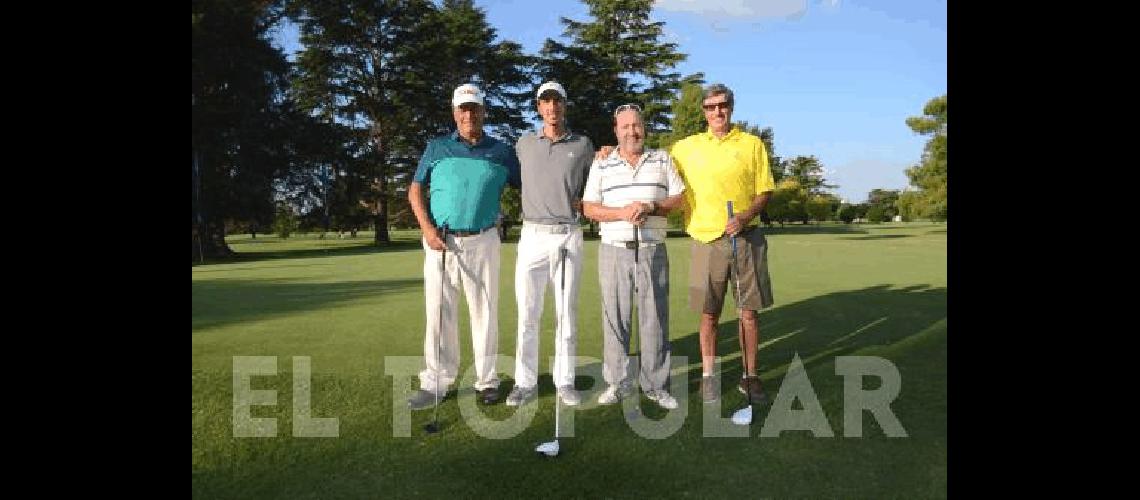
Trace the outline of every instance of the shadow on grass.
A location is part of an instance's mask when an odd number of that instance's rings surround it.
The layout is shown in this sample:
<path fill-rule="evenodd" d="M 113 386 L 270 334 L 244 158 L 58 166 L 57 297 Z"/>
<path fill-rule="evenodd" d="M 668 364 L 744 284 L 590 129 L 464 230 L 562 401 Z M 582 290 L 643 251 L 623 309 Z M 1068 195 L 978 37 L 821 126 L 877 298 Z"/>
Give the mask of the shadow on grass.
<path fill-rule="evenodd" d="M 215 267 L 209 265 L 203 266 L 199 269 L 195 269 L 194 273 L 226 273 L 234 271 L 259 271 L 271 269 L 294 268 L 299 269 L 319 267 L 327 267 L 337 265 L 332 263 L 325 264 L 311 263 L 306 263 L 302 264 L 287 264 L 271 265 L 239 266 L 236 267 L 229 265 Z M 227 264 L 224 262 L 218 262 L 215 264 Z"/>
<path fill-rule="evenodd" d="M 864 234 L 868 232 L 864 226 L 858 225 L 820 224 L 821 225 L 807 224 L 809 225 L 761 226 L 762 232 L 767 235 L 794 234 Z M 666 233 L 666 238 L 691 238 L 683 228 L 667 228 Z M 589 226 L 582 225 L 584 240 L 593 241 L 601 239 L 599 232 L 591 232 Z M 508 232 L 507 238 L 503 239 L 503 243 L 516 243 L 520 240 L 519 228 L 514 228 Z"/>
<path fill-rule="evenodd" d="M 865 439 L 817 439 L 795 432 L 773 439 L 757 439 L 762 417 L 750 429 L 752 438 L 730 439 L 703 436 L 702 404 L 695 386 L 700 374 L 697 332 L 673 341 L 673 354 L 689 357 L 687 416 L 682 429 L 662 440 L 648 440 L 634 435 L 624 420 L 621 404 L 575 412 L 575 437 L 561 439 L 562 453 L 556 460 L 535 456 L 533 445 L 550 439 L 553 429 L 553 401 L 549 373 L 540 374 L 540 407 L 528 427 L 517 436 L 500 440 L 477 437 L 461 419 L 454 396 L 441 405 L 442 432 L 428 436 L 420 429 L 433 415 L 427 410 L 411 414 L 412 437 L 392 438 L 393 405 L 403 405 L 403 395 L 390 394 L 390 378 L 374 373 L 365 380 L 313 374 L 314 416 L 340 416 L 340 438 L 312 439 L 289 437 L 289 378 L 281 372 L 279 438 L 236 439 L 223 426 L 217 438 L 195 428 L 195 446 L 226 457 L 192 469 L 193 498 L 250 498 L 473 497 L 513 498 L 534 496 L 536 484 L 573 485 L 543 493 L 546 497 L 627 498 L 760 496 L 756 479 L 762 482 L 764 496 L 945 497 L 945 462 L 938 459 L 946 432 L 940 421 L 924 422 L 899 413 L 912 437 L 888 440 L 873 433 Z M 946 317 L 946 288 L 878 286 L 832 293 L 762 311 L 759 369 L 770 397 L 775 397 L 785 367 L 797 352 L 809 370 L 834 364 L 834 358 L 868 347 L 895 343 L 915 336 Z M 910 406 L 945 406 L 944 377 L 907 378 L 900 398 L 911 398 Z M 724 417 L 744 400 L 730 381 L 740 377 L 740 359 L 722 363 Z M 229 374 L 222 373 L 194 388 L 196 393 L 213 387 L 220 399 L 219 421 L 229 426 Z M 738 352 L 735 319 L 719 324 L 718 356 Z M 901 365 L 946 362 L 919 351 L 899 350 L 890 360 Z M 813 382 L 821 400 L 834 400 L 834 386 Z M 664 413 L 641 398 L 646 418 L 655 419 Z M 515 412 L 501 403 L 487 411 L 502 418 Z M 510 480 L 493 480 L 495 471 L 510 471 Z M 585 399 L 590 388 L 580 384 Z"/>
<path fill-rule="evenodd" d="M 848 237 L 843 237 L 840 239 L 851 240 L 870 240 L 893 239 L 911 237 L 914 235 L 902 234 L 877 234 L 875 235 L 871 235 Z"/>
<path fill-rule="evenodd" d="M 772 397 L 794 355 L 798 353 L 807 369 L 820 363 L 833 363 L 835 356 L 843 356 L 867 347 L 892 344 L 923 331 L 946 317 L 947 289 L 922 286 L 895 288 L 884 284 L 857 290 L 831 293 L 803 301 L 760 311 L 760 348 L 757 358 L 757 368 L 766 389 Z M 718 359 L 739 352 L 738 322 L 732 299 L 727 299 L 718 329 L 717 348 Z M 673 356 L 686 355 L 692 364 L 700 359 L 699 332 L 693 332 L 672 342 Z M 724 381 L 739 379 L 742 371 L 740 358 L 720 363 Z M 689 391 L 698 390 L 701 371 L 698 363 L 688 371 Z M 739 394 L 733 385 L 725 382 L 722 387 L 722 394 Z M 775 369 L 779 372 L 766 378 L 765 373 Z"/>
<path fill-rule="evenodd" d="M 861 227 L 853 225 L 839 225 L 835 224 L 819 225 L 810 225 L 760 226 L 762 233 L 766 235 L 795 235 L 818 234 L 865 234 L 867 231 Z M 669 229 L 667 233 L 667 237 L 690 237 L 683 229 Z"/>
<path fill-rule="evenodd" d="M 869 223 L 862 226 L 868 229 L 885 231 L 890 230 L 901 230 L 912 229 L 918 226 L 888 225 L 891 223 Z"/>
<path fill-rule="evenodd" d="M 867 232 L 865 228 L 859 225 L 853 225 L 826 224 L 816 225 L 809 224 L 807 225 L 786 225 L 782 226 L 776 225 L 762 227 L 763 233 L 767 235 L 794 234 L 864 234 Z"/>
<path fill-rule="evenodd" d="M 338 303 L 389 293 L 403 293 L 406 289 L 424 286 L 422 279 L 356 281 L 332 283 L 299 283 L 284 279 L 262 280 L 227 280 L 192 282 L 192 331 L 196 332 L 214 327 L 325 308 Z"/>
<path fill-rule="evenodd" d="M 382 246 L 376 246 L 370 241 L 362 241 L 358 244 L 332 246 L 327 248 L 311 248 L 282 250 L 240 251 L 228 258 L 217 258 L 207 259 L 205 263 L 192 262 L 192 268 L 202 268 L 217 264 L 227 264 L 287 259 L 330 257 L 387 253 L 423 249 L 419 239 L 414 240 L 394 240 Z"/>

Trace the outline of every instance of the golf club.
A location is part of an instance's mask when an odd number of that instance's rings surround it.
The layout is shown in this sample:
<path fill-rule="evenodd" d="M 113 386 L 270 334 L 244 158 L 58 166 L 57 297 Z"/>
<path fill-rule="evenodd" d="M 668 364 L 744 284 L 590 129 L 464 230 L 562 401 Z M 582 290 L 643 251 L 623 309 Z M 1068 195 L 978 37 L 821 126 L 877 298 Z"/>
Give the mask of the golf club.
<path fill-rule="evenodd" d="M 549 442 L 543 443 L 536 447 L 535 451 L 540 454 L 550 457 L 554 457 L 559 454 L 560 448 L 558 439 L 560 434 L 560 398 L 557 392 L 557 383 L 555 380 L 555 401 L 556 405 L 555 426 L 555 439 Z M 564 247 L 559 248 L 561 273 L 560 284 L 560 293 L 563 299 L 562 314 L 559 315 L 559 324 L 556 329 L 555 350 L 557 354 L 558 336 L 565 333 L 561 330 L 565 327 L 565 315 L 568 305 L 565 290 L 565 276 L 566 272 L 565 265 L 566 258 L 568 250 Z"/>
<path fill-rule="evenodd" d="M 634 272 L 633 287 L 634 295 L 636 298 L 637 292 L 637 273 L 638 269 L 637 267 L 639 260 L 639 232 L 638 228 L 635 224 L 633 227 L 634 255 L 634 259 L 635 263 Z"/>
<path fill-rule="evenodd" d="M 633 224 L 634 258 L 635 264 L 633 272 L 633 304 L 637 304 L 637 279 L 639 268 L 639 250 L 640 246 L 639 235 L 640 231 L 638 225 Z M 627 420 L 632 420 L 637 419 L 639 412 L 635 409 L 626 413 Z M 631 332 L 629 340 L 630 345 L 640 345 L 633 342 L 632 327 L 632 318 L 631 319 Z M 631 305 L 630 310 L 632 315 L 633 306 Z M 640 313 L 640 305 L 637 305 L 638 311 Z M 619 389 L 618 393 L 620 399 L 621 392 Z M 636 395 L 636 391 L 632 394 Z"/>
<path fill-rule="evenodd" d="M 747 377 L 747 356 L 745 352 L 744 345 L 743 307 L 742 304 L 743 298 L 741 294 L 739 275 L 739 268 L 737 256 L 737 244 L 736 235 L 730 236 L 732 248 L 733 274 L 735 278 L 735 282 L 738 312 L 738 333 L 741 344 L 741 353 L 743 376 Z M 749 404 L 746 407 L 738 410 L 732 416 L 732 422 L 737 425 L 747 425 L 751 424 L 753 419 L 751 394 L 751 390 L 744 390 Z M 728 200 L 727 205 L 728 219 L 733 217 L 733 202 Z"/>
<path fill-rule="evenodd" d="M 444 248 L 442 251 L 440 268 L 441 272 L 439 314 L 437 326 L 435 334 L 436 352 L 436 360 L 434 373 L 435 383 L 435 387 L 433 391 L 435 395 L 435 405 L 433 411 L 433 420 L 424 426 L 425 433 L 431 434 L 439 431 L 438 417 L 439 403 L 439 372 L 438 367 L 440 360 L 440 354 L 441 332 L 443 328 L 443 308 L 445 299 L 446 273 L 446 262 L 447 244 L 446 240 L 448 228 L 446 223 L 442 225 L 441 238 L 444 244 Z"/>

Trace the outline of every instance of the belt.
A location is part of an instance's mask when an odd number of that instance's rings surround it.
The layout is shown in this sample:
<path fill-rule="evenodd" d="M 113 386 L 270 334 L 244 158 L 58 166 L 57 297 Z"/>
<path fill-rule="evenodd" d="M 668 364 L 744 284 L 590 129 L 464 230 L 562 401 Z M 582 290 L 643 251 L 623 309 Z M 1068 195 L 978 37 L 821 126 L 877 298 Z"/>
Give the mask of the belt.
<path fill-rule="evenodd" d="M 481 230 L 473 231 L 448 231 L 448 234 L 458 237 L 464 237 L 475 236 L 481 234 L 486 231 L 494 227 L 492 226 Z"/>
<path fill-rule="evenodd" d="M 647 242 L 641 241 L 637 242 L 631 241 L 615 241 L 608 244 L 620 247 L 623 247 L 627 249 L 642 248 L 654 246 L 662 242 Z"/>
<path fill-rule="evenodd" d="M 547 224 L 525 221 L 524 222 L 524 227 L 529 227 L 539 232 L 554 234 L 566 234 L 570 233 L 572 229 L 577 226 L 573 224 Z"/>

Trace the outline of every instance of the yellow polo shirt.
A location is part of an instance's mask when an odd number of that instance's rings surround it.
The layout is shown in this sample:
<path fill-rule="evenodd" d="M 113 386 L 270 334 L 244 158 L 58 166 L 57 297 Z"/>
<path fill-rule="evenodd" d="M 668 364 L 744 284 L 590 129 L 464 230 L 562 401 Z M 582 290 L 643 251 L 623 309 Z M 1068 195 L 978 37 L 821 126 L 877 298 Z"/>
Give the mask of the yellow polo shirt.
<path fill-rule="evenodd" d="M 759 137 L 742 131 L 736 126 L 722 138 L 718 138 L 709 131 L 690 136 L 674 144 L 670 151 L 674 163 L 686 186 L 685 194 L 687 205 L 684 212 L 684 220 L 687 233 L 696 240 L 707 243 L 723 235 L 727 217 L 726 201 L 732 200 L 735 214 L 747 210 L 756 195 L 776 189 L 768 161 L 765 146 Z"/>

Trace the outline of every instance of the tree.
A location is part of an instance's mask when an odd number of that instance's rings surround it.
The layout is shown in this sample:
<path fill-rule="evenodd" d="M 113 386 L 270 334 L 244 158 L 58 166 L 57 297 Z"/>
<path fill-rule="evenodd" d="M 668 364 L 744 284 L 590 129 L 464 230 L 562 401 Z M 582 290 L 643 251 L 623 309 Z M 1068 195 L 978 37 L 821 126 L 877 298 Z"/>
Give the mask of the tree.
<path fill-rule="evenodd" d="M 896 206 L 903 220 L 908 222 L 923 216 L 923 203 L 922 196 L 919 192 L 913 191 L 905 191 L 900 194 L 899 198 L 896 202 Z"/>
<path fill-rule="evenodd" d="M 885 207 L 878 205 L 869 205 L 865 217 L 869 223 L 879 223 L 889 221 Z"/>
<path fill-rule="evenodd" d="M 943 95 L 930 100 L 924 107 L 924 116 L 907 118 L 906 123 L 916 133 L 933 136 L 925 146 L 921 164 L 908 168 L 906 174 L 910 182 L 918 191 L 905 193 L 905 200 L 902 205 L 906 207 L 907 216 L 918 218 L 923 217 L 935 220 L 946 220 L 947 216 L 947 96 Z"/>
<path fill-rule="evenodd" d="M 563 36 L 571 39 L 568 45 L 549 39 L 545 40 L 536 69 L 542 80 L 556 80 L 563 84 L 569 95 L 567 121 L 571 128 L 591 138 L 595 145 L 617 144 L 612 130 L 612 112 L 618 105 L 634 102 L 642 107 L 647 136 L 653 137 L 668 130 L 671 101 L 684 81 L 699 81 L 701 74 L 692 75 L 686 79 L 669 70 L 688 57 L 677 51 L 677 44 L 660 42 L 664 23 L 648 20 L 653 0 L 582 0 L 587 4 L 592 21 L 585 22 L 562 18 Z"/>
<path fill-rule="evenodd" d="M 523 69 L 528 62 L 517 43 L 508 41 L 494 42 L 496 31 L 487 24 L 484 12 L 468 0 L 445 0 L 440 8 L 426 0 L 351 0 L 332 2 L 317 0 L 293 0 L 290 13 L 298 21 L 304 50 L 298 55 L 299 72 L 294 82 L 300 102 L 315 116 L 350 127 L 356 147 L 350 166 L 349 196 L 371 213 L 377 244 L 387 243 L 391 208 L 402 209 L 408 184 L 428 139 L 453 128 L 450 101 L 451 91 L 461 83 L 474 82 L 486 92 L 487 124 L 498 131 L 519 129 L 525 126 L 519 106 L 530 83 Z"/>
<path fill-rule="evenodd" d="M 276 179 L 274 196 L 277 200 L 287 202 L 297 210 L 307 224 L 324 232 L 331 230 L 334 221 L 346 211 L 346 201 L 338 194 L 343 192 L 343 186 L 351 169 L 355 147 L 351 130 L 341 124 L 320 122 L 310 116 L 308 122 L 296 130 L 298 137 L 294 142 L 293 166 L 282 176 Z"/>
<path fill-rule="evenodd" d="M 807 217 L 806 205 L 807 193 L 795 178 L 784 178 L 776 187 L 766 207 L 769 217 L 782 225 L 790 221 L 806 221 Z"/>
<path fill-rule="evenodd" d="M 899 199 L 899 190 L 888 190 L 875 188 L 869 193 L 867 203 L 868 207 L 867 214 L 867 218 L 872 222 L 884 222 L 892 220 L 898 213 L 896 203 Z"/>
<path fill-rule="evenodd" d="M 836 189 L 837 185 L 827 183 L 823 173 L 823 166 L 815 156 L 800 156 L 792 157 L 782 165 L 782 175 L 796 180 L 799 185 L 809 194 L 823 194 L 825 189 Z"/>
<path fill-rule="evenodd" d="M 279 202 L 276 207 L 275 217 L 273 224 L 273 230 L 280 238 L 285 239 L 289 237 L 294 230 L 298 229 L 298 221 L 296 216 L 293 211 L 293 207 L 284 202 Z"/>
<path fill-rule="evenodd" d="M 836 213 L 837 218 L 845 224 L 850 224 L 855 219 L 861 216 L 857 205 L 849 204 L 841 204 Z"/>
<path fill-rule="evenodd" d="M 503 195 L 501 202 L 502 226 L 502 237 L 505 238 L 511 225 L 522 223 L 521 193 L 520 190 L 508 185 L 505 189 Z"/>
<path fill-rule="evenodd" d="M 707 129 L 707 124 L 704 119 L 701 105 L 703 101 L 703 89 L 700 81 L 688 81 L 682 85 L 679 95 L 674 98 L 671 103 L 672 118 L 670 124 L 670 131 L 647 138 L 647 146 L 666 149 L 670 148 L 674 143 L 688 136 L 703 132 Z"/>
<path fill-rule="evenodd" d="M 806 205 L 806 211 L 809 218 L 817 222 L 820 222 L 832 219 L 836 212 L 836 208 L 839 204 L 839 200 L 834 195 L 828 194 L 816 194 L 809 196 Z"/>
<path fill-rule="evenodd" d="M 770 169 L 772 173 L 774 182 L 778 184 L 784 178 L 784 169 L 780 158 L 775 154 L 774 145 L 774 132 L 772 127 L 765 127 L 761 129 L 759 126 L 750 124 L 748 121 L 741 121 L 733 124 L 742 131 L 759 137 L 764 144 Z M 802 178 L 799 182 L 804 186 Z"/>
<path fill-rule="evenodd" d="M 288 64 L 283 54 L 271 44 L 267 33 L 282 17 L 281 1 L 258 1 L 194 0 L 192 6 L 192 222 L 195 237 L 200 237 L 192 258 L 228 256 L 234 254 L 225 241 L 225 220 L 241 223 L 248 221 L 253 228 L 267 227 L 274 214 L 272 188 L 274 180 L 297 166 L 295 155 L 299 131 L 308 124 L 306 116 L 297 110 L 288 94 Z"/>
<path fill-rule="evenodd" d="M 669 131 L 657 134 L 646 139 L 646 146 L 655 148 L 670 149 L 677 141 L 702 132 L 706 129 L 705 117 L 701 112 L 701 97 L 702 93 L 701 84 L 696 82 L 687 82 L 681 85 L 681 90 L 669 105 L 674 114 L 669 123 Z"/>

